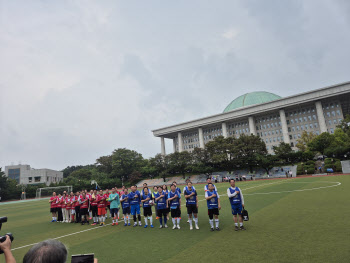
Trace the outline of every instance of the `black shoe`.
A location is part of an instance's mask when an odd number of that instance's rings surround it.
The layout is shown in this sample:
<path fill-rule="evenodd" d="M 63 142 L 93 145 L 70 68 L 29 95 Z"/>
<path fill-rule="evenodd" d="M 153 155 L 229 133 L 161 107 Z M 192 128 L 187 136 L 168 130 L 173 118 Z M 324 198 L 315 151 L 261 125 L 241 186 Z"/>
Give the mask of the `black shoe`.
<path fill-rule="evenodd" d="M 239 230 L 238 226 L 235 226 L 235 231 L 238 231 Z"/>
<path fill-rule="evenodd" d="M 82 222 L 81 225 L 84 225 L 86 223 Z"/>
<path fill-rule="evenodd" d="M 87 222 L 85 223 L 89 225 L 89 221 L 85 221 Z"/>
<path fill-rule="evenodd" d="M 241 227 L 240 225 L 240 230 L 246 230 L 246 228 L 242 225 Z"/>
<path fill-rule="evenodd" d="M 210 231 L 214 231 L 214 228 L 211 228 Z"/>
<path fill-rule="evenodd" d="M 220 231 L 220 228 L 218 227 L 217 226 L 216 231 Z"/>

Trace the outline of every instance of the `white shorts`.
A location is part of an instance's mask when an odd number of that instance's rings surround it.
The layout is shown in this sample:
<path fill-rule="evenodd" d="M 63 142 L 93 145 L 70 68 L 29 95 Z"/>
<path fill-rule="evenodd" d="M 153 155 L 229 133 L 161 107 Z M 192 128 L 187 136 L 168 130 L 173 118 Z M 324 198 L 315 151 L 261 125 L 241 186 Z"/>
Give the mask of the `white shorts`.
<path fill-rule="evenodd" d="M 75 213 L 75 209 L 71 209 L 71 214 L 74 215 Z"/>

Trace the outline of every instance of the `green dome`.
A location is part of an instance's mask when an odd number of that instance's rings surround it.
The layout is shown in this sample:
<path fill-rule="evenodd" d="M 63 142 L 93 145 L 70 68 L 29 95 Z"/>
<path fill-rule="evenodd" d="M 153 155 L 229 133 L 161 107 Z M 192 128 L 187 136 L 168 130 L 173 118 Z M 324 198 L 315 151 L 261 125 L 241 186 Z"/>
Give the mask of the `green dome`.
<path fill-rule="evenodd" d="M 267 92 L 260 91 L 258 92 L 253 92 L 242 95 L 233 100 L 224 110 L 223 113 L 228 112 L 239 108 L 253 105 L 258 104 L 270 102 L 276 100 L 281 99 L 281 97 L 275 94 Z"/>

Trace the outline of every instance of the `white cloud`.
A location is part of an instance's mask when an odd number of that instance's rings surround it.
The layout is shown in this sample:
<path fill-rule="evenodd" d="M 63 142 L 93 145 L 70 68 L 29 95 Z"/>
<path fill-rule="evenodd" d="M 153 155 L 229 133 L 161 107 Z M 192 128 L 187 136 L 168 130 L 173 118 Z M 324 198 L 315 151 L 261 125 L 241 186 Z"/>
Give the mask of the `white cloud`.
<path fill-rule="evenodd" d="M 232 28 L 226 31 L 222 34 L 222 37 L 230 40 L 236 38 L 238 36 L 239 32 L 237 29 Z"/>

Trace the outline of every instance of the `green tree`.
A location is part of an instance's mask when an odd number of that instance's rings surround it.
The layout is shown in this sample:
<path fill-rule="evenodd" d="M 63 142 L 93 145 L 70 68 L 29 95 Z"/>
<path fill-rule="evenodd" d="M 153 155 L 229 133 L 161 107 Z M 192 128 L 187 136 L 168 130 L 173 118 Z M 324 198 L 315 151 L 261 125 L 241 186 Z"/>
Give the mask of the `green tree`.
<path fill-rule="evenodd" d="M 273 149 L 276 156 L 280 161 L 284 163 L 288 163 L 290 160 L 290 159 L 294 157 L 292 148 L 291 148 L 290 144 L 283 142 L 282 142 L 278 145 L 280 146 L 273 146 Z"/>
<path fill-rule="evenodd" d="M 313 140 L 308 143 L 308 148 L 312 151 L 318 152 L 324 155 L 327 148 L 331 146 L 331 145 L 334 141 L 334 136 L 328 133 L 329 132 L 325 132 L 315 137 Z"/>
<path fill-rule="evenodd" d="M 298 139 L 297 142 L 296 146 L 299 150 L 304 152 L 308 150 L 308 143 L 312 141 L 317 135 L 316 134 L 312 132 L 308 133 L 307 131 L 303 131 L 301 135 L 301 138 Z"/>

